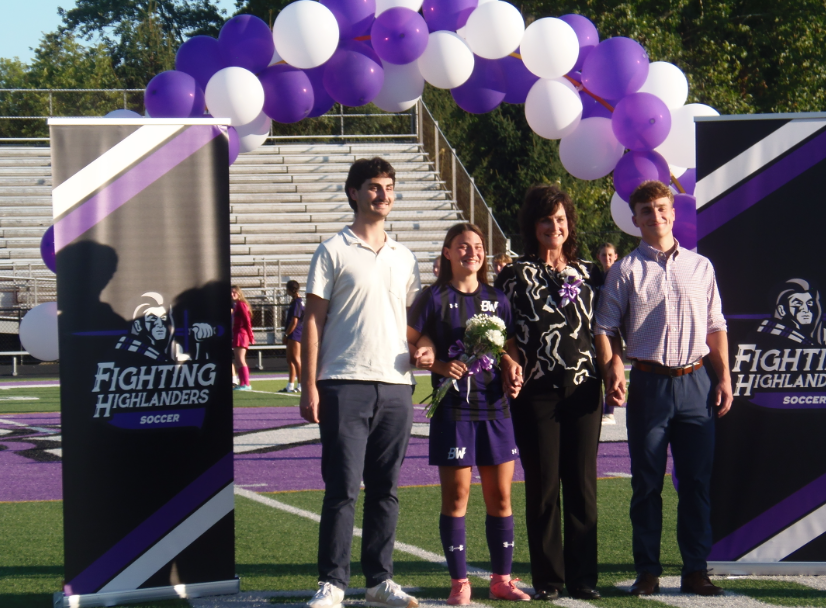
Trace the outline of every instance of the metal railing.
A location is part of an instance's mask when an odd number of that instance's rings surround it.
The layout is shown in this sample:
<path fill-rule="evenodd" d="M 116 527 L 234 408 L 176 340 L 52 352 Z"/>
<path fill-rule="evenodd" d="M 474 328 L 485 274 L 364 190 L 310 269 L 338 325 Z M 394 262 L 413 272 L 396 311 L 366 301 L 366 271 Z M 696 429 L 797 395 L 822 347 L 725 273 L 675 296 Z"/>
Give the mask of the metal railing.
<path fill-rule="evenodd" d="M 30 309 L 42 303 L 56 300 L 56 278 L 51 271 L 33 269 L 31 264 L 25 265 L 0 265 L 0 307 L 6 308 L 11 307 Z"/>
<path fill-rule="evenodd" d="M 453 193 L 454 200 L 469 222 L 477 225 L 486 237 L 488 253 L 494 255 L 500 253 L 511 253 L 511 242 L 494 218 L 492 210 L 485 201 L 474 180 L 459 158 L 425 104 L 420 100 L 418 104 L 419 110 L 419 142 L 434 162 L 435 172 Z"/>

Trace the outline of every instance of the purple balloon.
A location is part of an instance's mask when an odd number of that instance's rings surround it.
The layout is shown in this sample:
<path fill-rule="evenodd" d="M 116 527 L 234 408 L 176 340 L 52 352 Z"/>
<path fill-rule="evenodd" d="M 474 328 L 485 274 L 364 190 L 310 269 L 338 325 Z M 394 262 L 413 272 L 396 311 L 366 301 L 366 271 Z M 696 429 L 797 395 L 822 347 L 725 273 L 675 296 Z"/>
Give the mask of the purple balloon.
<path fill-rule="evenodd" d="M 218 71 L 227 66 L 222 54 L 218 40 L 209 36 L 195 36 L 184 42 L 179 48 L 176 54 L 175 65 L 175 70 L 186 73 L 194 77 L 201 89 L 205 90 L 209 79 Z"/>
<path fill-rule="evenodd" d="M 696 187 L 696 168 L 692 168 L 687 170 L 677 178 L 679 182 L 686 194 L 693 195 Z M 676 193 L 678 191 L 674 185 L 673 187 Z"/>
<path fill-rule="evenodd" d="M 634 40 L 624 37 L 614 37 L 601 42 L 587 56 L 582 67 L 582 82 L 588 90 L 605 99 L 618 99 L 635 92 L 643 85 L 648 75 L 649 65 L 648 55 L 642 46 Z"/>
<path fill-rule="evenodd" d="M 343 105 L 353 107 L 359 107 L 371 102 L 380 93 L 384 80 L 384 71 L 380 59 L 370 47 L 358 41 L 342 41 L 333 56 L 325 65 L 323 80 L 325 89 L 335 101 Z"/>
<path fill-rule="evenodd" d="M 231 126 L 227 128 L 229 140 L 229 165 L 232 165 L 236 161 L 240 151 L 240 142 L 239 137 L 235 128 Z"/>
<path fill-rule="evenodd" d="M 573 70 L 577 71 L 581 69 L 586 58 L 590 53 L 599 43 L 599 37 L 597 29 L 591 21 L 582 15 L 574 14 L 568 14 L 559 18 L 573 28 L 578 38 L 579 46 L 579 55 Z"/>
<path fill-rule="evenodd" d="M 629 149 L 636 151 L 652 150 L 664 142 L 671 128 L 671 114 L 664 102 L 654 95 L 649 93 L 634 93 L 621 99 L 615 107 L 612 119 L 612 129 L 619 142 Z"/>
<path fill-rule="evenodd" d="M 528 70 L 521 59 L 509 55 L 498 60 L 505 76 L 506 84 L 506 94 L 504 100 L 505 103 L 514 104 L 522 104 L 524 103 L 531 88 L 539 78 Z"/>
<path fill-rule="evenodd" d="M 340 39 L 345 40 L 367 35 L 375 18 L 376 8 L 376 0 L 321 0 L 321 4 L 327 7 L 333 14 L 338 22 Z"/>
<path fill-rule="evenodd" d="M 256 16 L 245 14 L 234 17 L 225 23 L 220 32 L 218 40 L 223 58 L 227 67 L 232 66 L 242 67 L 256 74 L 265 69 L 271 60 L 275 49 L 271 30 L 265 22 Z"/>
<path fill-rule="evenodd" d="M 371 40 L 373 49 L 379 57 L 389 63 L 401 65 L 410 63 L 420 57 L 424 52 L 428 44 L 429 34 L 427 24 L 420 14 L 410 9 L 402 7 L 395 7 L 385 11 L 377 17 L 371 28 Z"/>
<path fill-rule="evenodd" d="M 326 90 L 323 83 L 323 77 L 326 64 L 321 66 L 304 71 L 311 83 L 314 95 L 314 105 L 307 117 L 312 118 L 318 117 L 323 115 L 330 111 L 336 103 Z"/>
<path fill-rule="evenodd" d="M 580 95 L 583 107 L 582 119 L 594 117 L 603 117 L 611 119 L 614 113 L 594 98 L 594 97 L 581 90 Z M 614 103 L 610 100 L 605 100 L 609 105 L 614 106 Z"/>
<path fill-rule="evenodd" d="M 687 221 L 678 220 L 673 223 L 673 235 L 682 247 L 689 249 L 696 249 L 697 245 L 697 227 L 696 223 L 691 223 Z"/>
<path fill-rule="evenodd" d="M 470 113 L 479 114 L 490 112 L 501 104 L 505 97 L 507 81 L 501 63 L 497 60 L 490 60 L 476 56 L 473 71 L 469 79 L 458 87 L 451 89 L 451 94 L 458 106 Z"/>
<path fill-rule="evenodd" d="M 643 182 L 649 180 L 658 180 L 665 184 L 670 182 L 670 174 L 667 162 L 659 153 L 653 151 L 641 152 L 632 151 L 627 153 L 618 161 L 613 173 L 613 180 L 616 192 L 626 203 L 635 189 Z"/>
<path fill-rule="evenodd" d="M 678 240 L 681 246 L 690 249 L 695 249 L 697 245 L 697 219 L 696 198 L 688 194 L 677 194 L 674 198 L 675 217 L 676 215 L 673 231 L 674 237 Z"/>
<path fill-rule="evenodd" d="M 304 71 L 286 64 L 278 64 L 267 68 L 259 76 L 265 95 L 263 110 L 265 114 L 277 122 L 284 123 L 295 123 L 307 117 L 313 108 L 314 102 L 314 96 L 312 84 Z"/>
<path fill-rule="evenodd" d="M 478 0 L 424 0 L 422 8 L 422 12 L 429 28 L 430 32 L 441 30 L 455 31 L 465 25 L 471 13 L 478 6 Z"/>
<path fill-rule="evenodd" d="M 179 118 L 202 117 L 205 111 L 204 93 L 192 76 L 182 72 L 170 70 L 161 73 L 152 78 L 146 88 L 145 93 L 145 106 L 151 118 Z"/>
<path fill-rule="evenodd" d="M 45 264 L 51 271 L 56 273 L 56 256 L 54 240 L 54 226 L 52 225 L 47 230 L 42 237 L 40 247 L 41 256 Z"/>

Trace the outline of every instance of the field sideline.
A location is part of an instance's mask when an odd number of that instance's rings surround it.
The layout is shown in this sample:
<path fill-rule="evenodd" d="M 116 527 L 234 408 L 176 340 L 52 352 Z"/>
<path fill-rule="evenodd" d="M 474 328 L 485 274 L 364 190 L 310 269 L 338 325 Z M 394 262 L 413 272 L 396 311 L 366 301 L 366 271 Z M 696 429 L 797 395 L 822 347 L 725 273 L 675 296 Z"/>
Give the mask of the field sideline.
<path fill-rule="evenodd" d="M 211 600 L 179 600 L 141 604 L 143 608 L 158 607 L 262 606 L 271 603 L 296 604 L 305 601 L 300 594 L 316 586 L 317 523 L 309 517 L 320 512 L 322 492 L 316 489 L 293 491 L 261 492 L 268 484 L 245 483 L 239 486 L 236 502 L 236 571 L 241 578 L 242 596 L 217 603 Z M 762 580 L 747 578 L 715 580 L 730 592 L 725 598 L 705 600 L 670 592 L 679 579 L 665 578 L 662 594 L 650 600 L 627 597 L 621 586 L 633 579 L 628 512 L 630 481 L 622 476 L 598 481 L 600 589 L 604 599 L 593 603 L 610 608 L 653 606 L 757 608 L 767 605 L 826 607 L 826 582 L 812 577 Z M 0 608 L 51 607 L 52 595 L 62 584 L 62 517 L 60 500 L 15 501 L 0 502 Z M 400 488 L 401 509 L 397 540 L 405 549 L 396 551 L 396 582 L 416 589 L 415 596 L 443 606 L 450 585 L 446 567 L 435 561 L 442 552 L 438 534 L 439 488 L 425 483 Z M 59 408 L 58 389 L 52 385 L 23 388 L 6 387 L 0 381 L 0 420 L 21 423 L 28 415 L 56 412 Z M 293 417 L 297 398 L 272 395 L 285 384 L 282 380 L 254 381 L 253 392 L 236 396 L 236 423 L 250 424 L 257 415 L 285 414 Z M 472 567 L 489 570 L 484 530 L 484 510 L 480 487 L 473 486 L 468 519 L 468 553 Z M 665 532 L 663 542 L 664 576 L 678 577 L 680 561 L 675 539 L 676 495 L 668 479 L 664 491 Z M 517 533 L 514 560 L 514 575 L 531 585 L 524 525 L 524 485 L 517 482 L 512 490 Z M 472 577 L 474 601 L 499 608 L 507 603 L 487 599 L 486 583 L 479 577 Z M 19 450 L 22 444 L 8 441 L 18 427 L 8 424 L 0 427 L 0 462 L 4 449 Z M 245 461 L 265 468 L 263 458 L 290 452 L 257 450 Z M 357 591 L 365 584 L 358 562 L 354 562 L 351 587 Z M 587 603 L 563 598 L 556 603 L 567 608 L 584 607 Z M 236 484 L 244 463 L 236 442 Z M 418 402 L 429 391 L 421 385 L 415 396 Z M 300 444 L 290 450 L 314 450 L 317 446 Z M 360 538 L 354 538 L 353 555 L 359 556 Z M 313 457 L 302 466 L 318 467 Z M 265 496 L 264 504 L 246 497 Z M 40 431 L 60 432 L 46 424 Z M 358 604 L 359 594 L 347 596 Z M 18 483 L 14 477 L 2 483 Z M 360 505 L 356 525 L 361 522 Z M 60 463 L 45 462 L 53 468 Z"/>

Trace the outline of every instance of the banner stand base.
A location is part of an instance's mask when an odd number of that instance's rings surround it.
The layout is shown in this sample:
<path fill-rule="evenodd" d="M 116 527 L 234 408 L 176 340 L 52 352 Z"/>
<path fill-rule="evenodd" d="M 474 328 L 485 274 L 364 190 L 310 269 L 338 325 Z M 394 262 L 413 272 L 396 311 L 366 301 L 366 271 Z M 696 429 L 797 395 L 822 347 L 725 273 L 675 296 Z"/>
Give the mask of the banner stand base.
<path fill-rule="evenodd" d="M 801 576 L 826 575 L 826 562 L 717 562 L 708 561 L 708 567 L 712 575 L 759 575 L 763 576 L 778 575 L 793 576 L 797 575 Z"/>
<path fill-rule="evenodd" d="M 237 594 L 240 590 L 240 579 L 236 578 L 232 580 L 192 584 L 183 584 L 172 586 L 147 588 L 126 591 L 67 596 L 60 592 L 54 593 L 54 608 L 77 608 L 114 606 L 124 604 L 160 600 L 194 598 L 221 595 Z"/>

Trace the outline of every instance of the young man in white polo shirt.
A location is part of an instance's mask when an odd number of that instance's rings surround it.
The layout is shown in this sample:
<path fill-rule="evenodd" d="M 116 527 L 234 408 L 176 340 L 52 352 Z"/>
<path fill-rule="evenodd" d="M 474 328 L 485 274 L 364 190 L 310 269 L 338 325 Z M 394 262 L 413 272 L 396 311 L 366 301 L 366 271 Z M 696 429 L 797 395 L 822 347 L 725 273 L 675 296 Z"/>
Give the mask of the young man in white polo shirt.
<path fill-rule="evenodd" d="M 379 158 L 357 160 L 351 167 L 344 187 L 355 214 L 354 223 L 320 245 L 311 262 L 306 291 L 307 296 L 302 341 L 302 378 L 301 415 L 306 421 L 319 423 L 322 447 L 322 475 L 326 484 L 319 534 L 319 590 L 307 605 L 313 608 L 339 608 L 350 577 L 350 557 L 356 500 L 363 479 L 365 492 L 361 564 L 367 580 L 367 606 L 399 608 L 415 608 L 419 601 L 403 592 L 392 580 L 392 557 L 398 513 L 397 481 L 412 427 L 412 395 L 406 312 L 421 287 L 416 259 L 410 250 L 388 237 L 383 228 L 394 201 L 395 170 L 389 163 Z"/>

